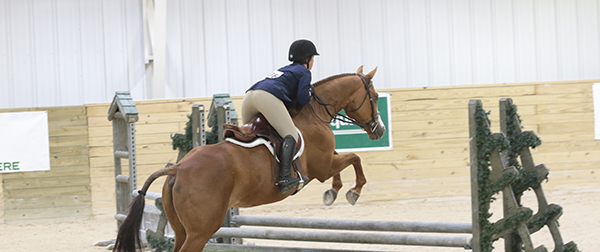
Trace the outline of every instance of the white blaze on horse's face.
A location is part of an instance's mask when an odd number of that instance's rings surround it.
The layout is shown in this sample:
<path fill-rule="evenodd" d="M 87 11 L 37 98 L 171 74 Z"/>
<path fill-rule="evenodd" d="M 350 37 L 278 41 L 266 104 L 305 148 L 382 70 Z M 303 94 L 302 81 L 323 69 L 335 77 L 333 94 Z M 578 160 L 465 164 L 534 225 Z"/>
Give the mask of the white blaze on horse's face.
<path fill-rule="evenodd" d="M 378 95 L 375 95 L 374 99 L 376 100 L 372 103 L 376 112 L 376 117 L 375 115 L 374 119 L 368 119 L 372 122 L 366 127 L 362 127 L 367 133 L 369 137 L 370 140 L 380 140 L 383 136 L 384 133 L 386 129 L 384 124 L 380 116 L 380 112 L 377 110 L 378 104 Z"/>
<path fill-rule="evenodd" d="M 367 132 L 370 140 L 380 140 L 383 136 L 384 133 L 386 129 L 384 124 L 379 114 L 379 110 L 377 116 L 377 123 L 368 131 Z"/>

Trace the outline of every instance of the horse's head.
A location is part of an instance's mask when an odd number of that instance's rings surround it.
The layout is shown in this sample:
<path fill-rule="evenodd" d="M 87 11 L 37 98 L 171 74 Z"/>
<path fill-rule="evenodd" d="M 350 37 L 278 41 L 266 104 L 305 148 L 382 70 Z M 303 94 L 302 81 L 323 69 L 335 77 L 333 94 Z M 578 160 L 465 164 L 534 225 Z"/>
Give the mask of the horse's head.
<path fill-rule="evenodd" d="M 357 89 L 351 96 L 348 103 L 344 109 L 347 115 L 348 116 L 356 121 L 358 126 L 367 132 L 370 139 L 373 140 L 377 140 L 381 139 L 386 129 L 379 115 L 378 106 L 378 95 L 374 88 L 372 81 L 371 81 L 376 72 L 377 68 L 365 75 L 363 73 L 363 66 L 360 66 L 357 71 L 358 76 L 361 77 L 362 87 Z"/>

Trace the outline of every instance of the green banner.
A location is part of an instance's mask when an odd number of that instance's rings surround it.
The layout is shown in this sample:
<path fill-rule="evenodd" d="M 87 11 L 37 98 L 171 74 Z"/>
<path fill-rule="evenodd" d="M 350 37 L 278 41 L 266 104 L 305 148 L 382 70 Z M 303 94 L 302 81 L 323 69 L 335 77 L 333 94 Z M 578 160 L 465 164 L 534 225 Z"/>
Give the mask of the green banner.
<path fill-rule="evenodd" d="M 391 124 L 391 105 L 389 93 L 379 93 L 378 110 L 379 110 L 381 119 L 386 127 L 386 131 L 381 139 L 376 141 L 370 140 L 366 132 L 356 125 L 349 124 L 336 119 L 331 122 L 330 126 L 334 133 L 336 142 L 336 151 L 343 152 L 390 150 L 392 149 Z M 340 113 L 345 115 L 343 109 Z M 368 106 L 368 102 L 364 105 Z"/>

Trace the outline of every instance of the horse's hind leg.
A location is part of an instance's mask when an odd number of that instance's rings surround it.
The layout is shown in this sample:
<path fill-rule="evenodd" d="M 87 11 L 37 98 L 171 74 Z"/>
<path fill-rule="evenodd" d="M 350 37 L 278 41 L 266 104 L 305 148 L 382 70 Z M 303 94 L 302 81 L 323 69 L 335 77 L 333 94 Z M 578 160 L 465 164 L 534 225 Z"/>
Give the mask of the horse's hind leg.
<path fill-rule="evenodd" d="M 168 220 L 171 227 L 175 234 L 175 242 L 173 252 L 178 252 L 181 248 L 186 239 L 186 231 L 181 223 L 173 205 L 172 190 L 173 185 L 175 181 L 175 176 L 169 176 L 166 181 L 163 187 L 163 207 Z"/>
<path fill-rule="evenodd" d="M 179 177 L 173 189 L 173 197 L 175 209 L 180 221 L 185 228 L 186 232 L 186 238 L 179 252 L 200 252 L 210 238 L 221 226 L 225 217 L 229 204 L 233 182 L 232 176 L 225 176 L 218 171 L 204 171 L 201 175 L 195 174 Z"/>
<path fill-rule="evenodd" d="M 206 201 L 201 205 L 195 204 L 184 213 L 182 214 L 182 220 L 185 224 L 187 230 L 188 230 L 185 242 L 179 251 L 180 252 L 197 252 L 202 251 L 208 241 L 211 237 L 221 226 L 226 214 L 227 206 L 226 204 L 220 204 L 214 201 Z"/>
<path fill-rule="evenodd" d="M 355 172 L 356 177 L 355 182 L 355 186 L 349 190 L 346 194 L 346 198 L 350 204 L 354 205 L 359 197 L 363 187 L 367 181 L 363 171 L 361 161 L 359 156 L 353 153 L 350 153 L 342 155 L 336 153 L 333 155 L 333 159 L 331 169 L 331 173 L 335 174 L 333 183 L 334 189 L 337 184 L 341 189 L 341 178 L 339 174 L 343 169 L 350 165 L 353 165 Z M 336 176 L 338 177 L 336 180 Z"/>

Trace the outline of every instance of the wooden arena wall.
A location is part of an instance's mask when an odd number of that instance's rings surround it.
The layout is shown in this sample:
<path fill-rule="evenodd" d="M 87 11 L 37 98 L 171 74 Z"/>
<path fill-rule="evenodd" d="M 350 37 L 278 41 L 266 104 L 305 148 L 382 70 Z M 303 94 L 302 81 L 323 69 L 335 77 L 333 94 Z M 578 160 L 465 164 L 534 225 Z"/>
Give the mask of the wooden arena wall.
<path fill-rule="evenodd" d="M 360 202 L 398 200 L 403 199 L 446 196 L 470 196 L 468 133 L 468 101 L 474 98 L 481 99 L 486 110 L 490 111 L 494 132 L 498 132 L 499 98 L 511 97 L 518 106 L 525 130 L 534 130 L 544 143 L 533 151 L 536 163 L 545 163 L 551 171 L 549 183 L 544 186 L 549 189 L 573 186 L 583 186 L 598 182 L 595 170 L 600 164 L 600 142 L 594 140 L 594 124 L 592 88 L 593 81 L 573 81 L 566 82 L 530 83 L 378 90 L 391 93 L 393 151 L 360 152 L 368 182 L 363 191 Z M 208 111 L 210 99 L 147 101 L 136 103 L 141 117 L 137 127 L 139 184 L 154 171 L 175 160 L 177 152 L 172 150 L 169 136 L 176 132 L 182 132 L 193 104 L 204 104 Z M 112 151 L 110 123 L 105 119 L 109 104 L 88 106 L 90 129 L 90 160 L 94 201 L 94 215 L 99 216 L 112 216 L 114 212 L 114 189 L 112 169 Z M 321 205 L 322 192 L 330 187 L 329 182 L 322 184 L 316 181 L 295 196 L 278 204 Z M 350 167 L 343 172 L 342 177 L 345 184 L 342 194 L 353 184 L 354 170 Z M 163 180 L 158 180 L 151 186 L 152 191 L 160 192 Z M 239 110 L 242 97 L 233 97 L 235 107 Z M 337 204 L 346 204 L 342 198 Z"/>
<path fill-rule="evenodd" d="M 0 112 L 39 111 L 48 111 L 50 159 L 51 170 L 47 171 L 12 173 L 1 174 L 3 203 L 4 207 L 0 206 L 0 216 L 4 216 L 5 223 L 13 223 L 44 220 L 69 220 L 86 219 L 92 217 L 92 196 L 90 182 L 90 173 L 88 143 L 88 131 L 86 111 L 86 106 L 69 106 L 65 107 L 32 108 L 28 109 L 2 109 Z"/>
<path fill-rule="evenodd" d="M 139 114 L 139 119 L 136 125 L 136 140 L 138 188 L 142 186 L 147 177 L 153 172 L 164 167 L 169 162 L 175 162 L 179 152 L 172 148 L 170 136 L 175 133 L 184 133 L 185 126 L 193 104 L 203 104 L 208 112 L 212 98 L 204 98 L 202 99 L 188 99 L 141 101 L 135 103 Z M 113 217 L 116 211 L 115 198 L 114 161 L 112 138 L 112 123 L 106 119 L 110 104 L 93 104 L 88 106 L 89 144 L 91 181 L 93 197 L 93 209 L 95 217 Z M 165 176 L 156 180 L 149 189 L 154 192 L 161 192 Z M 122 159 L 122 168 L 125 173 L 128 169 L 128 163 L 126 159 Z"/>
<path fill-rule="evenodd" d="M 592 84 L 600 80 L 508 84 L 377 90 L 391 94 L 393 151 L 359 152 L 368 181 L 358 204 L 376 201 L 392 201 L 406 199 L 451 196 L 470 197 L 468 129 L 468 101 L 474 98 L 483 100 L 484 108 L 491 112 L 493 132 L 498 132 L 499 98 L 511 97 L 517 106 L 525 130 L 534 130 L 544 143 L 533 151 L 536 164 L 544 163 L 550 170 L 549 182 L 543 186 L 547 189 L 558 189 L 576 186 L 584 186 L 598 183 L 598 168 L 600 164 L 600 141 L 594 140 L 594 122 Z M 85 106 L 86 122 L 73 121 L 85 125 L 79 131 L 88 141 L 69 135 L 57 137 L 58 131 L 51 135 L 51 154 L 66 161 L 54 162 L 50 173 L 57 172 L 61 169 L 90 168 L 85 171 L 76 170 L 76 183 L 91 192 L 91 199 L 87 200 L 88 208 L 91 200 L 91 211 L 96 218 L 113 218 L 115 211 L 113 159 L 112 148 L 112 125 L 107 119 L 109 104 L 91 104 Z M 138 174 L 138 188 L 153 171 L 163 168 L 167 162 L 174 162 L 178 151 L 172 150 L 170 135 L 179 132 L 183 133 L 192 104 L 203 104 L 207 111 L 212 98 L 145 101 L 136 102 L 140 118 L 136 126 Z M 293 205 L 321 205 L 322 192 L 330 187 L 329 182 L 322 184 L 315 180 L 299 194 L 276 204 Z M 349 167 L 341 174 L 345 185 L 341 193 L 345 193 L 353 184 L 354 176 L 353 168 Z M 5 202 L 9 202 L 6 182 L 15 183 L 8 176 L 34 176 L 38 173 L 3 174 Z M 154 182 L 150 190 L 160 193 L 164 177 Z M 58 144 L 53 136 L 65 144 L 70 143 L 69 137 L 73 137 L 71 148 L 57 149 Z M 60 122 L 50 119 L 51 132 L 68 122 Z M 232 97 L 234 104 L 239 112 L 242 97 Z M 334 204 L 347 205 L 340 193 L 340 200 Z M 55 210 L 73 209 L 56 202 L 60 209 Z M 89 166 L 84 162 L 89 156 Z M 5 218 L 14 216 L 7 213 Z"/>

